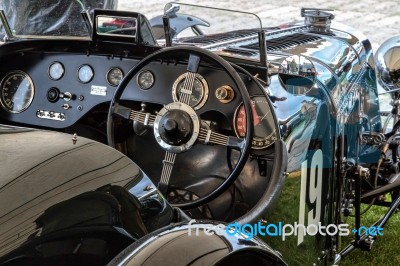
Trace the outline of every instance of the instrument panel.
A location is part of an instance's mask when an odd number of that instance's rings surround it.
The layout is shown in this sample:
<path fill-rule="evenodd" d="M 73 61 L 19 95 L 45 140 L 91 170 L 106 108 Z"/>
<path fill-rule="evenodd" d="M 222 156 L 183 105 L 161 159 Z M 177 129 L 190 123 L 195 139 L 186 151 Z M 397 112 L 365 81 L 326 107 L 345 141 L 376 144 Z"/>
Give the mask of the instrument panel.
<path fill-rule="evenodd" d="M 0 66 L 0 78 L 3 77 L 0 84 L 0 117 L 15 123 L 20 123 L 28 125 L 62 129 L 71 126 L 98 105 L 109 102 L 126 74 L 140 59 L 94 55 L 59 53 L 34 53 L 20 53 L 12 55 L 13 60 L 3 59 L 10 63 L 6 66 Z M 227 74 L 220 70 L 200 67 L 194 78 L 193 87 L 191 91 L 189 105 L 199 114 L 210 112 L 217 112 L 225 116 L 227 122 L 231 125 L 232 134 L 244 138 L 245 132 L 244 110 L 240 95 Z M 130 82 L 121 99 L 148 103 L 163 104 L 179 101 L 182 94 L 187 89 L 185 83 L 188 77 L 185 64 L 165 64 L 158 62 L 153 62 L 137 74 Z M 261 95 L 252 97 L 252 104 L 254 113 L 255 133 L 252 149 L 264 149 L 271 145 L 276 138 L 273 115 L 267 100 Z M 253 83 L 247 84 L 250 94 L 261 90 Z M 257 89 L 250 89 L 251 85 Z"/>
<path fill-rule="evenodd" d="M 4 56 L 0 60 L 9 63 L 0 65 L 0 117 L 12 122 L 35 126 L 40 126 L 52 128 L 65 128 L 71 126 L 97 105 L 110 101 L 114 93 L 124 76 L 138 61 L 137 59 L 80 54 L 64 53 L 28 52 L 30 53 L 17 53 Z"/>

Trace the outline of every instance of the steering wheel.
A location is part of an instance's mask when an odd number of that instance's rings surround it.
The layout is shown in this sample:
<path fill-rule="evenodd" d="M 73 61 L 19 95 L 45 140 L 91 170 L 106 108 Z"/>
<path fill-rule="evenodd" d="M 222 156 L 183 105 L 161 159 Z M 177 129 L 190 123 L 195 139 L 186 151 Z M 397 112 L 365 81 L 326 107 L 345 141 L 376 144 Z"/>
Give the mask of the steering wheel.
<path fill-rule="evenodd" d="M 246 121 L 253 121 L 249 95 L 243 81 L 231 65 L 221 57 L 201 48 L 190 46 L 180 46 L 161 49 L 144 58 L 129 71 L 118 87 L 111 101 L 107 119 L 107 133 L 108 143 L 111 147 L 115 147 L 114 138 L 114 124 L 113 119 L 114 115 L 153 127 L 154 136 L 157 142 L 165 152 L 161 176 L 158 187 L 162 194 L 166 195 L 170 178 L 177 154 L 190 150 L 195 144 L 200 143 L 207 145 L 223 145 L 241 152 L 236 164 L 227 178 L 215 189 L 206 195 L 194 201 L 176 204 L 172 206 L 188 209 L 196 208 L 207 203 L 216 198 L 229 188 L 240 174 L 245 165 L 249 155 L 253 133 L 253 123 L 246 123 L 246 134 L 244 138 L 239 138 L 218 133 L 206 128 L 201 127 L 201 119 L 194 109 L 189 105 L 196 74 L 202 61 L 210 62 L 227 73 L 238 90 L 243 101 Z M 183 82 L 183 87 L 176 102 L 166 103 L 156 115 L 142 111 L 137 111 L 119 104 L 121 97 L 131 79 L 150 63 L 157 60 L 162 61 L 168 58 L 175 58 L 177 54 L 183 54 L 188 60 L 186 78 Z M 172 91 L 165 90 L 169 95 Z"/>

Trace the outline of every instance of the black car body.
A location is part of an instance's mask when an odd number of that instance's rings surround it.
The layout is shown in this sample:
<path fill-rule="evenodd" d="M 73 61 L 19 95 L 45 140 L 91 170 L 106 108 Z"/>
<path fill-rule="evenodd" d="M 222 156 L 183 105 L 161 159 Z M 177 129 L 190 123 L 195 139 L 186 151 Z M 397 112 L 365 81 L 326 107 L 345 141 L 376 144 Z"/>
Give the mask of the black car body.
<path fill-rule="evenodd" d="M 388 205 L 387 217 L 374 225 L 382 228 L 398 206 L 397 123 L 391 128 L 382 125 L 379 105 L 374 57 L 370 42 L 356 30 L 330 24 L 334 16 L 323 10 L 301 9 L 306 21 L 264 28 L 255 14 L 183 5 L 168 5 L 164 15 L 148 21 L 141 13 L 96 9 L 93 13 L 82 12 L 82 21 L 89 31 L 88 36 L 14 36 L 3 15 L 6 38 L 0 49 L 0 87 L 0 122 L 6 125 L 1 127 L 1 177 L 1 263 L 23 263 L 51 264 L 60 260 L 75 264 L 87 264 L 90 260 L 97 264 L 155 264 L 163 262 L 174 265 L 196 263 L 224 265 L 248 261 L 259 264 L 301 264 L 319 261 L 326 264 L 336 264 L 354 248 L 369 249 L 377 236 L 356 232 L 355 241 L 344 248 L 340 229 L 331 233 L 298 231 L 287 241 L 272 237 L 281 236 L 282 224 L 340 228 L 344 218 L 355 212 L 357 230 L 362 227 L 360 216 L 361 203 Z M 247 29 L 209 33 L 199 27 L 213 25 L 201 16 L 223 17 L 231 16 L 250 23 Z M 228 229 L 219 235 L 214 227 L 212 237 L 206 231 L 217 221 L 243 226 L 248 224 L 247 230 L 230 234 Z M 249 225 L 259 228 L 280 228 L 280 233 L 269 231 L 264 243 L 253 235 L 266 236 Z M 396 89 L 396 69 L 389 69 L 388 88 Z M 279 197 L 285 186 L 295 186 L 293 198 Z M 388 203 L 380 196 L 391 192 L 393 201 Z M 187 235 L 194 228 L 204 233 L 200 236 Z M 289 172 L 299 174 L 293 179 L 285 181 Z M 161 33 L 153 35 L 165 39 L 155 40 L 151 31 Z M 195 35 L 180 34 L 192 29 Z M 172 240 L 179 248 L 168 246 Z M 187 247 L 194 242 L 198 249 Z"/>
<path fill-rule="evenodd" d="M 1 264 L 6 265 L 52 265 L 56 264 L 69 265 L 104 265 L 114 259 L 113 263 L 147 261 L 148 265 L 164 263 L 168 260 L 168 264 L 187 264 L 193 261 L 204 264 L 220 263 L 224 264 L 242 257 L 257 263 L 279 263 L 281 257 L 270 248 L 258 240 L 246 240 L 241 234 L 208 236 L 203 231 L 206 225 L 214 226 L 213 222 L 198 222 L 188 226 L 187 217 L 178 210 L 174 210 L 159 192 L 149 178 L 127 157 L 114 149 L 95 141 L 80 137 L 73 140 L 69 134 L 23 128 L 2 126 L 0 135 L 2 146 L 1 203 Z M 187 254 L 183 257 L 177 256 L 168 256 L 177 249 Z M 153 246 L 158 246 L 159 255 L 152 253 Z M 179 239 L 175 245 L 164 245 L 175 239 Z M 152 244 L 143 246 L 143 242 L 150 240 Z M 195 230 L 200 230 L 200 237 L 194 234 Z M 197 243 L 198 249 L 192 249 L 191 245 Z M 212 236 L 214 245 L 208 244 Z M 188 230 L 193 230 L 192 236 L 188 235 Z M 118 256 L 116 255 L 126 248 L 125 252 Z M 140 254 L 132 258 L 135 253 Z"/>

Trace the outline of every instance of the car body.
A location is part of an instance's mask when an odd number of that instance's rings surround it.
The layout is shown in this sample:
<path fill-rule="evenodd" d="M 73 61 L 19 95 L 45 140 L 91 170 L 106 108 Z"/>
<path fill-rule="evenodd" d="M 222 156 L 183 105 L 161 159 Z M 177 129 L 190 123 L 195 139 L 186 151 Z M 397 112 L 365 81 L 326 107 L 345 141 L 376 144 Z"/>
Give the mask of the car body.
<path fill-rule="evenodd" d="M 326 264 L 336 264 L 354 248 L 370 249 L 377 235 L 361 234 L 360 203 L 387 205 L 389 218 L 398 206 L 397 123 L 391 128 L 382 125 L 374 56 L 370 42 L 358 31 L 332 22 L 334 16 L 326 10 L 302 9 L 303 21 L 265 28 L 255 14 L 181 4 L 169 4 L 164 14 L 149 21 L 138 12 L 98 9 L 82 12 L 82 34 L 47 34 L 48 25 L 42 25 L 45 33 L 26 32 L 22 35 L 13 31 L 5 13 L 2 17 L 6 36 L 0 50 L 0 76 L 1 163 L 1 195 L 1 264 L 32 263 L 51 264 L 59 260 L 74 264 L 155 264 L 162 263 L 187 265 L 191 263 L 224 265 L 246 261 L 261 264 L 289 265 L 319 262 Z M 385 59 L 389 50 L 395 55 L 398 38 L 382 48 L 379 73 L 385 73 L 387 87 L 396 90 L 398 65 L 389 65 Z M 341 242 L 344 222 L 344 218 L 355 212 L 356 217 L 354 242 L 345 247 Z M 238 28 L 232 31 L 218 29 L 212 33 L 212 18 L 237 18 Z M 285 241 L 282 225 L 301 225 L 308 230 L 297 231 Z M 314 225 L 317 229 L 332 226 L 334 232 L 307 232 Z M 288 198 L 284 192 L 289 186 L 295 195 Z M 381 196 L 391 192 L 393 200 L 388 202 Z M 387 218 L 375 223 L 378 229 L 385 225 Z M 199 248 L 188 248 L 188 243 L 193 243 Z M 287 179 L 288 172 L 299 174 Z M 191 235 L 194 229 L 199 235 Z"/>
<path fill-rule="evenodd" d="M 205 222 L 188 226 L 186 219 L 178 218 L 180 213 L 171 206 L 158 191 L 153 183 L 131 160 L 121 153 L 103 144 L 81 137 L 74 139 L 68 134 L 63 133 L 6 126 L 2 126 L 0 136 L 2 143 L 2 155 L 9 155 L 2 159 L 2 172 L 1 261 L 3 265 L 48 265 L 56 263 L 83 265 L 88 263 L 97 265 L 106 264 L 132 243 L 138 244 L 152 237 L 152 244 L 158 246 L 166 239 L 170 241 L 180 235 L 181 241 L 188 231 L 193 229 L 193 235 L 180 242 L 180 250 L 187 252 L 187 258 L 166 255 L 178 248 L 166 245 L 161 256 L 155 256 L 147 247 L 139 257 L 155 262 L 165 261 L 169 256 L 171 264 L 187 262 L 198 259 L 200 263 L 209 264 L 232 259 L 242 253 L 250 258 L 275 262 L 275 258 L 279 260 L 279 254 L 258 240 L 247 240 L 238 234 L 230 235 L 214 236 L 215 246 L 205 245 L 209 240 L 206 234 L 195 236 L 195 230 L 204 231 Z M 191 251 L 187 241 L 205 246 Z M 125 254 L 131 257 L 130 252 L 138 252 L 139 248 L 130 246 Z M 94 158 L 93 154 L 102 155 Z M 23 166 L 17 162 L 25 162 Z"/>

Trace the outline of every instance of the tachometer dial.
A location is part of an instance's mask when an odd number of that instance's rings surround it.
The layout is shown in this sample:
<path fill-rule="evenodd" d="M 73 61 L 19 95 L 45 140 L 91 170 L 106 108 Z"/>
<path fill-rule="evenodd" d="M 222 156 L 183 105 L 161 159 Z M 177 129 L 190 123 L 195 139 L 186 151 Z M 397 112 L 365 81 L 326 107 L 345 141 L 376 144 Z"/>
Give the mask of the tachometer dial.
<path fill-rule="evenodd" d="M 189 105 L 195 109 L 196 110 L 200 109 L 206 102 L 208 98 L 209 91 L 207 82 L 206 81 L 200 74 L 196 73 L 195 79 L 193 85 L 192 91 L 190 97 Z M 179 101 L 184 85 L 184 83 L 188 74 L 189 73 L 185 73 L 180 76 L 176 80 L 173 85 L 172 95 L 175 102 Z"/>
<path fill-rule="evenodd" d="M 58 80 L 62 78 L 64 74 L 64 66 L 59 62 L 54 62 L 50 65 L 49 70 L 49 77 L 53 80 Z"/>
<path fill-rule="evenodd" d="M 269 105 L 265 97 L 261 96 L 256 96 L 251 98 L 251 104 L 253 113 L 254 131 L 254 135 L 252 143 L 252 149 L 262 149 L 267 147 L 271 145 L 275 139 L 275 129 L 274 122 Z M 235 132 L 238 137 L 245 137 L 246 131 L 246 116 L 245 109 L 242 103 L 237 109 L 235 114 L 234 121 L 234 126 Z"/>
<path fill-rule="evenodd" d="M 32 81 L 30 77 L 25 73 L 21 71 L 15 71 L 10 73 L 3 79 L 1 83 L 0 96 L 0 101 L 2 108 L 11 113 L 19 113 L 23 111 L 28 108 L 32 101 L 34 96 L 34 86 Z"/>
<path fill-rule="evenodd" d="M 107 74 L 107 82 L 112 86 L 118 86 L 122 80 L 124 76 L 123 70 L 117 67 L 114 67 L 109 70 Z"/>

